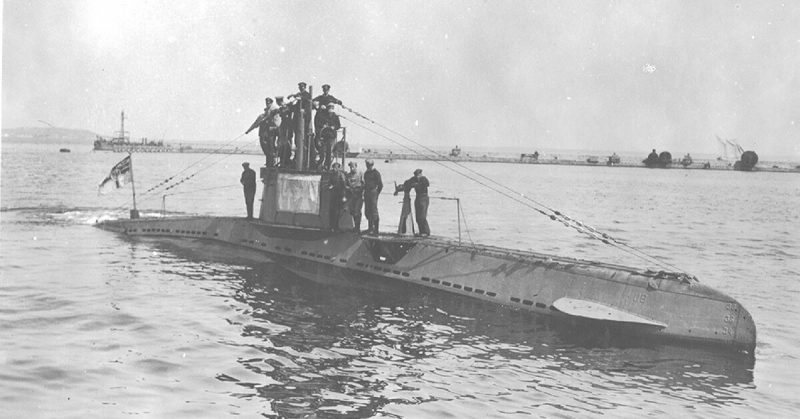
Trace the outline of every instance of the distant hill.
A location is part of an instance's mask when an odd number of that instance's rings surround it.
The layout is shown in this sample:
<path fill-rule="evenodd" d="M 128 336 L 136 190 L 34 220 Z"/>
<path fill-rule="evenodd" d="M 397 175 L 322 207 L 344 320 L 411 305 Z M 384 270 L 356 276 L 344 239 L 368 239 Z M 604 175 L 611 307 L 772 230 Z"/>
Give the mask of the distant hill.
<path fill-rule="evenodd" d="M 2 130 L 2 141 L 17 142 L 24 142 L 48 144 L 75 143 L 86 144 L 94 141 L 96 134 L 90 131 L 82 129 L 57 128 L 53 127 L 22 127 L 20 128 L 11 128 Z"/>

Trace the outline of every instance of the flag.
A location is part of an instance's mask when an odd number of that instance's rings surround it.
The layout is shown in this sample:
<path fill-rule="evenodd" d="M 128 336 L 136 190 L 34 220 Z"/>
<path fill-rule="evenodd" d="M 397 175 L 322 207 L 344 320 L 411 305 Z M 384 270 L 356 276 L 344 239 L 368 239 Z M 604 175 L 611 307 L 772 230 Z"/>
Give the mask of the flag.
<path fill-rule="evenodd" d="M 129 155 L 122 160 L 113 167 L 109 175 L 103 180 L 99 186 L 99 194 L 106 194 L 112 190 L 121 188 L 126 184 L 131 182 L 132 178 L 131 169 L 131 156 Z"/>

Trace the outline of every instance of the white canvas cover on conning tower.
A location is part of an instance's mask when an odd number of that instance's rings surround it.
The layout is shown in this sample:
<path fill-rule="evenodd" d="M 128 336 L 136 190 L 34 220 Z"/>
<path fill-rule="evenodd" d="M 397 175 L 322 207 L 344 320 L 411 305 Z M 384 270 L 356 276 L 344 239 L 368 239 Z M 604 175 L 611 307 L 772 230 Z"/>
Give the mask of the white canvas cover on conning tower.
<path fill-rule="evenodd" d="M 307 175 L 283 173 L 279 173 L 277 179 L 277 186 L 278 192 L 277 207 L 278 211 L 319 215 L 320 211 L 320 195 L 319 186 L 321 182 L 321 175 Z"/>

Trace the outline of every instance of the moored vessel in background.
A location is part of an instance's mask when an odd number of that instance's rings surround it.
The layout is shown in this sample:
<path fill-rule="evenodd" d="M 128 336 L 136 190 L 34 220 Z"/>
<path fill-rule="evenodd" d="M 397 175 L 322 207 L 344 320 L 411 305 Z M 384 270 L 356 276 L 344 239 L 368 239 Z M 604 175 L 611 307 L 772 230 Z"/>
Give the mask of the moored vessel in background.
<path fill-rule="evenodd" d="M 144 138 L 140 139 L 139 142 L 131 142 L 124 127 L 125 115 L 124 110 L 121 113 L 121 126 L 120 130 L 116 136 L 109 138 L 97 135 L 94 144 L 94 151 L 107 151 L 131 153 L 136 152 L 170 152 L 174 150 L 171 145 L 164 144 L 163 140 L 155 141 Z"/>
<path fill-rule="evenodd" d="M 663 151 L 657 154 L 655 149 L 641 162 L 647 167 L 650 168 L 667 168 L 671 166 L 672 162 L 672 157 L 671 153 L 667 151 Z"/>

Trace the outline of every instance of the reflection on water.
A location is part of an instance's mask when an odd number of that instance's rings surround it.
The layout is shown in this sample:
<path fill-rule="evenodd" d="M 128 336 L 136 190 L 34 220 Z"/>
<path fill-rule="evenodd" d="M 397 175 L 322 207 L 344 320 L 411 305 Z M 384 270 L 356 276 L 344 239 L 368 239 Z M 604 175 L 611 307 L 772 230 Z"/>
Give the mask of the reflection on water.
<path fill-rule="evenodd" d="M 409 284 L 374 289 L 315 283 L 291 274 L 270 262 L 241 261 L 246 267 L 231 265 L 230 272 L 211 275 L 228 277 L 231 295 L 239 304 L 227 321 L 240 331 L 242 339 L 224 342 L 247 353 L 236 360 L 242 368 L 217 375 L 218 380 L 232 384 L 231 395 L 244 399 L 261 398 L 270 404 L 274 414 L 291 417 L 324 413 L 368 417 L 379 413 L 412 416 L 434 414 L 442 408 L 457 417 L 475 415 L 474 409 L 498 409 L 495 414 L 530 413 L 577 414 L 607 410 L 637 412 L 645 405 L 668 404 L 718 406 L 743 404 L 742 389 L 753 388 L 753 358 L 704 348 L 613 341 L 601 347 L 583 338 L 587 330 L 571 330 L 547 318 L 440 292 L 434 292 Z M 152 244 L 184 260 L 176 273 L 201 282 L 208 278 L 208 258 L 231 262 L 240 257 L 230 250 L 197 244 L 190 250 L 171 241 Z"/>

